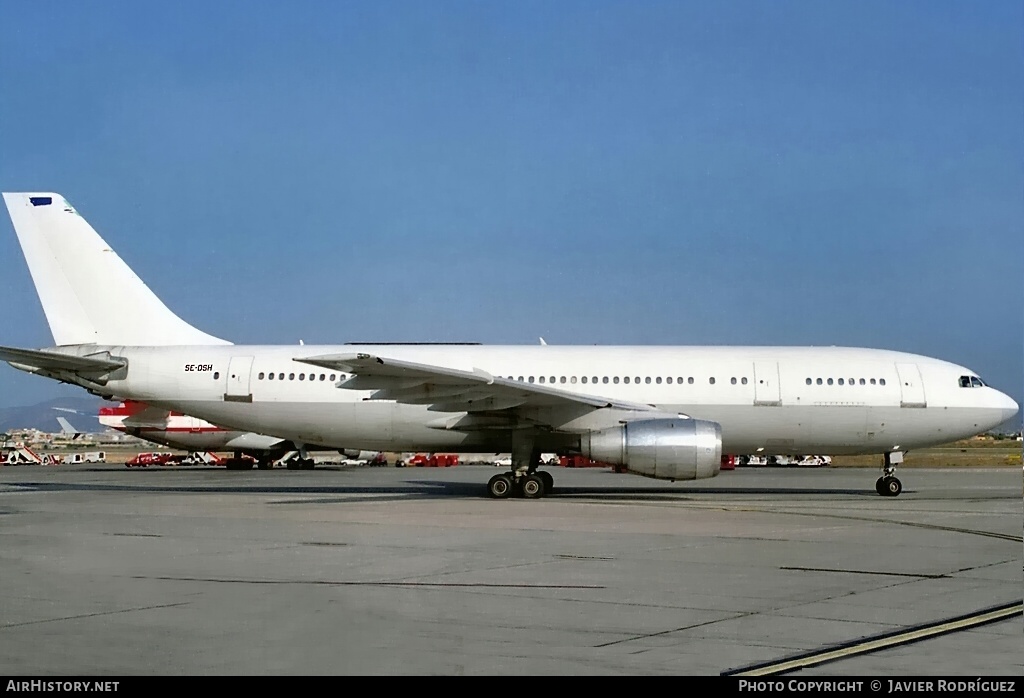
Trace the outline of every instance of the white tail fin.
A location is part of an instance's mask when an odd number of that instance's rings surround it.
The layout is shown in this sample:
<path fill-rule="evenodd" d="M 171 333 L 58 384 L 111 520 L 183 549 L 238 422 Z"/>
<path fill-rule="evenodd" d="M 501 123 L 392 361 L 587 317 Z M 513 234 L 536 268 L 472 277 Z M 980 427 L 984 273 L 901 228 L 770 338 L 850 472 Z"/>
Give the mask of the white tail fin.
<path fill-rule="evenodd" d="M 168 309 L 62 196 L 52 193 L 3 193 L 5 201 L 56 345 L 87 344 L 124 345 L 202 345 L 231 343 L 202 332 L 184 321 Z"/>

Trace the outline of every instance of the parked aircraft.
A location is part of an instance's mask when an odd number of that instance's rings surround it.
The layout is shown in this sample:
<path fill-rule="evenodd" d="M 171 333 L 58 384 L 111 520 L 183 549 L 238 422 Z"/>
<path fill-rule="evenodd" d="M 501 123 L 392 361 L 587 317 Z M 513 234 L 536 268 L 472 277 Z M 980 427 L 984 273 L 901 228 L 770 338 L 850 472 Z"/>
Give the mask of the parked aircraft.
<path fill-rule="evenodd" d="M 242 457 L 248 455 L 256 459 L 257 467 L 268 470 L 277 462 L 282 462 L 290 469 L 311 469 L 315 466 L 312 458 L 300 455 L 298 448 L 288 440 L 255 433 L 225 428 L 192 416 L 130 400 L 126 400 L 115 406 L 100 407 L 99 422 L 105 426 L 156 443 L 191 452 L 214 452 L 233 451 L 236 457 L 226 462 L 228 469 L 246 469 L 252 467 L 252 461 Z M 378 453 L 345 449 L 338 449 L 347 459 L 371 461 Z M 311 447 L 307 450 L 322 450 Z"/>
<path fill-rule="evenodd" d="M 56 345 L 42 350 L 0 348 L 0 358 L 22 370 L 77 385 L 108 399 L 116 396 L 191 415 L 240 431 L 271 434 L 304 448 L 343 446 L 384 451 L 511 452 L 512 468 L 489 479 L 488 491 L 492 497 L 541 497 L 552 490 L 552 476 L 538 469 L 541 452 L 575 453 L 657 479 L 690 480 L 718 475 L 723 447 L 726 453 L 831 454 L 880 453 L 885 457 L 875 491 L 893 497 L 903 490 L 894 470 L 906 451 L 974 435 L 1004 422 L 1017 413 L 1018 405 L 965 367 L 925 356 L 878 349 L 830 347 L 506 346 L 416 344 L 240 346 L 198 330 L 168 309 L 63 197 L 54 193 L 7 193 L 3 194 Z"/>

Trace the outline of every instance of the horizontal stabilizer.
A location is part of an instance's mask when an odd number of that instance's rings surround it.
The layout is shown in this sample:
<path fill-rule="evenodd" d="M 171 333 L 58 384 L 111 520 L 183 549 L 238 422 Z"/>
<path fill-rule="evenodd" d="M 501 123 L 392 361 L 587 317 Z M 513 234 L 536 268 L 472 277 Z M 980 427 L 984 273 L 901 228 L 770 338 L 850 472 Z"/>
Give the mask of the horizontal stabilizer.
<path fill-rule="evenodd" d="M 57 352 L 14 348 L 0 346 L 0 360 L 36 369 L 66 371 L 73 373 L 104 373 L 119 369 L 126 365 L 125 361 L 87 356 L 77 356 Z"/>

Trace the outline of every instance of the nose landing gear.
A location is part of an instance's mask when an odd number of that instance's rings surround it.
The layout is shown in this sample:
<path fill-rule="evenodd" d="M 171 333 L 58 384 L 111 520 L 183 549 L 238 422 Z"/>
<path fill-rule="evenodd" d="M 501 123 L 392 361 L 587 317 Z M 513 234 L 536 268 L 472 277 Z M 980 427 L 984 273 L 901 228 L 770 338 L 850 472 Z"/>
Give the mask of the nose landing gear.
<path fill-rule="evenodd" d="M 884 462 L 882 476 L 878 478 L 875 485 L 876 491 L 880 496 L 898 496 L 902 491 L 903 487 L 901 481 L 895 477 L 895 471 L 896 465 L 903 462 L 903 451 L 893 451 L 884 453 Z"/>

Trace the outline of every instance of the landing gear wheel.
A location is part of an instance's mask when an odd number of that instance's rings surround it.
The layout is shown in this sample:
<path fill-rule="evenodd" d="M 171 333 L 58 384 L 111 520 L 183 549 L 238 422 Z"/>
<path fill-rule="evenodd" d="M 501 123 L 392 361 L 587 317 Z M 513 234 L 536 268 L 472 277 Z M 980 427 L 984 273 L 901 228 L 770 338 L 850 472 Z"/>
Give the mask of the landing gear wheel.
<path fill-rule="evenodd" d="M 881 494 L 884 496 L 898 496 L 902 491 L 902 483 L 897 477 L 887 477 L 881 479 Z"/>
<path fill-rule="evenodd" d="M 493 498 L 501 499 L 510 497 L 513 490 L 512 480 L 507 474 L 500 474 L 492 477 L 488 483 L 488 494 Z"/>
<path fill-rule="evenodd" d="M 886 494 L 883 488 L 884 477 L 879 477 L 876 481 L 875 485 L 876 493 L 883 496 Z"/>
<path fill-rule="evenodd" d="M 523 478 L 521 486 L 523 498 L 534 499 L 543 497 L 545 493 L 545 482 L 539 475 L 535 474 Z"/>
<path fill-rule="evenodd" d="M 258 461 L 257 465 L 258 469 L 273 469 L 273 461 L 266 459 Z"/>
<path fill-rule="evenodd" d="M 308 458 L 303 460 L 301 465 L 301 469 L 307 470 L 311 470 L 315 468 L 315 462 L 312 458 Z"/>
<path fill-rule="evenodd" d="M 545 495 L 551 494 L 553 490 L 553 476 L 549 472 L 545 471 L 537 471 L 536 475 L 543 480 L 544 487 L 544 491 Z"/>

